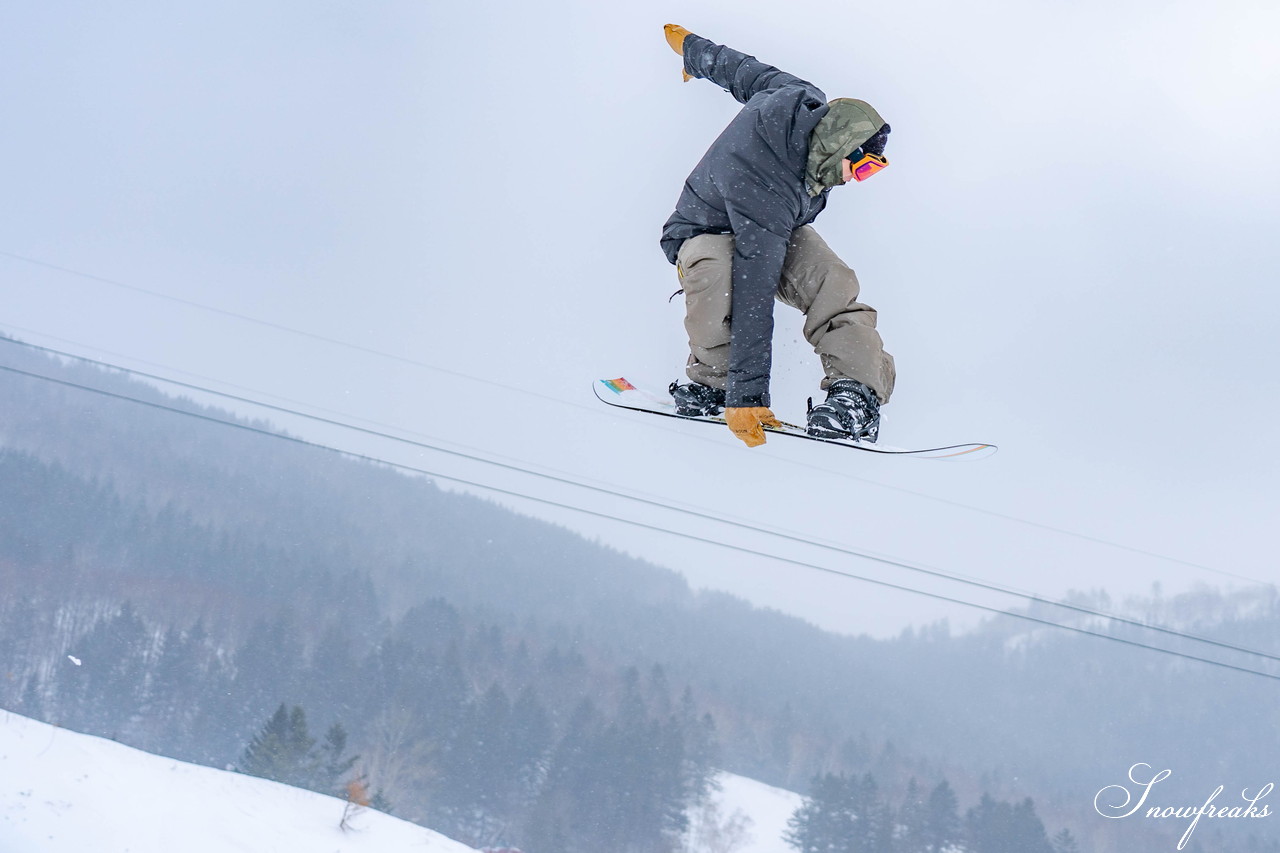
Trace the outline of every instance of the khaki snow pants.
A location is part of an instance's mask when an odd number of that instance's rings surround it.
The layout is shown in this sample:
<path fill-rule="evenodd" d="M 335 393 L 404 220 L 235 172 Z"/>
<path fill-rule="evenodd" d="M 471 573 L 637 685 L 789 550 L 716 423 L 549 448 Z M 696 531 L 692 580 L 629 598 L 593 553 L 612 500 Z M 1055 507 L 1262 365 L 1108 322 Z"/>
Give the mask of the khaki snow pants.
<path fill-rule="evenodd" d="M 803 334 L 819 356 L 825 375 L 820 386 L 825 390 L 832 381 L 844 378 L 857 380 L 875 391 L 881 403 L 888 403 L 896 378 L 893 356 L 886 352 L 876 327 L 877 313 L 873 308 L 857 301 L 860 289 L 856 275 L 831 249 L 811 226 L 803 226 L 792 233 L 776 296 L 778 300 L 804 313 Z M 705 234 L 687 239 L 679 248 L 677 265 L 686 305 L 685 325 L 691 347 L 686 372 L 690 380 L 718 389 L 726 388 L 730 349 L 731 275 L 735 244 L 733 235 Z"/>

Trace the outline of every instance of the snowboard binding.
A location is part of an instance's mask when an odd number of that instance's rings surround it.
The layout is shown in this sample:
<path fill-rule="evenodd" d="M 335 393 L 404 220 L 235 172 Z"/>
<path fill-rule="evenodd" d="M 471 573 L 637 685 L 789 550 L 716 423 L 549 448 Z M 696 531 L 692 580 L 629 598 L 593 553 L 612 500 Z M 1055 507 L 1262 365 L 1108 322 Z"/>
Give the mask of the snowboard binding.
<path fill-rule="evenodd" d="M 815 406 L 809 397 L 806 431 L 811 436 L 834 439 L 850 439 L 874 443 L 877 439 L 880 420 L 878 399 L 872 390 L 856 380 L 842 379 L 831 383 L 827 390 L 827 400 Z"/>
<path fill-rule="evenodd" d="M 668 390 L 675 403 L 677 415 L 688 417 L 709 417 L 721 414 L 725 404 L 726 391 L 693 382 L 682 385 L 677 382 L 672 382 Z"/>

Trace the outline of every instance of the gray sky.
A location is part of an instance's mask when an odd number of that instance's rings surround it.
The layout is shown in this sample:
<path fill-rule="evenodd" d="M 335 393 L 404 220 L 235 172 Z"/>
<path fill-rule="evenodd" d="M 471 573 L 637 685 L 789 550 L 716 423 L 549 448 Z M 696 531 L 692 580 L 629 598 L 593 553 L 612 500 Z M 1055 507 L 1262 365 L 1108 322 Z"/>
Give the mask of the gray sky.
<path fill-rule="evenodd" d="M 435 365 L 417 368 L 0 256 L 1 331 L 138 367 L 154 364 L 345 413 L 542 468 L 1057 597 L 1072 588 L 1105 588 L 1115 596 L 1229 578 L 1000 519 L 1000 513 L 1271 582 L 1280 467 L 1270 446 L 1278 412 L 1276 354 L 1280 116 L 1276 110 L 1280 9 L 1264 3 L 871 3 L 733 1 L 642 4 L 554 3 L 13 3 L 0 16 L 0 250 Z M 840 95 L 868 99 L 893 124 L 889 171 L 864 185 L 838 189 L 816 227 L 857 271 L 900 372 L 881 436 L 890 445 L 994 441 L 1002 452 L 974 465 L 886 460 L 778 438 L 750 452 L 725 431 L 617 414 L 592 400 L 591 380 L 623 375 L 659 388 L 680 375 L 685 352 L 674 274 L 655 242 L 687 173 L 738 106 L 708 82 L 683 83 L 660 29 L 667 20 L 760 57 Z M 544 508 L 519 506 L 686 572 L 696 584 L 728 589 L 841 630 L 884 633 L 945 616 L 962 625 L 973 617 L 955 607 Z M 437 470 L 964 597 L 972 593 L 921 578 L 435 456 L 289 423 L 298 432 Z M 796 420 L 821 375 L 792 311 L 779 306 L 774 391 L 778 415 Z M 491 382 L 532 387 L 543 397 L 505 393 Z"/>

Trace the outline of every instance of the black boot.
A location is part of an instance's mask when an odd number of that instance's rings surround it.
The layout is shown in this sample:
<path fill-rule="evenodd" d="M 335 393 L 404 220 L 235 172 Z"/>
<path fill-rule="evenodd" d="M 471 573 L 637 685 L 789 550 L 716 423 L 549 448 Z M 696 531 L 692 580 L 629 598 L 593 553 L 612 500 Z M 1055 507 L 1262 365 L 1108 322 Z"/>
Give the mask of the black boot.
<path fill-rule="evenodd" d="M 688 417 L 720 415 L 725 403 L 727 392 L 694 382 L 683 385 L 673 382 L 668 388 L 676 406 L 676 414 Z"/>
<path fill-rule="evenodd" d="M 880 419 L 878 398 L 870 388 L 855 380 L 842 379 L 832 382 L 828 387 L 826 400 L 815 407 L 810 399 L 806 430 L 809 435 L 825 438 L 841 438 L 875 442 L 877 437 Z"/>

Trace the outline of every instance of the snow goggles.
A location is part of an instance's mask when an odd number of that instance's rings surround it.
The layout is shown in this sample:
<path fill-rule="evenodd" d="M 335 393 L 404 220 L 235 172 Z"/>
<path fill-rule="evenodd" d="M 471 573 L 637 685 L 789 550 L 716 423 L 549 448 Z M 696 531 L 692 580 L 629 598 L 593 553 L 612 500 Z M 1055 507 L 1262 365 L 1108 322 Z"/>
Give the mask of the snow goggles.
<path fill-rule="evenodd" d="M 857 151 L 849 158 L 853 177 L 857 182 L 862 182 L 885 168 L 889 165 L 889 161 L 882 156 L 870 153 L 862 153 L 858 159 L 854 159 L 860 153 Z"/>

